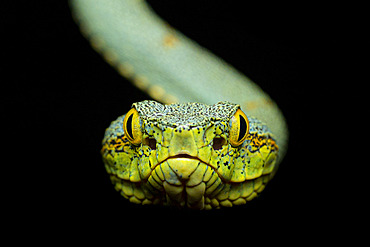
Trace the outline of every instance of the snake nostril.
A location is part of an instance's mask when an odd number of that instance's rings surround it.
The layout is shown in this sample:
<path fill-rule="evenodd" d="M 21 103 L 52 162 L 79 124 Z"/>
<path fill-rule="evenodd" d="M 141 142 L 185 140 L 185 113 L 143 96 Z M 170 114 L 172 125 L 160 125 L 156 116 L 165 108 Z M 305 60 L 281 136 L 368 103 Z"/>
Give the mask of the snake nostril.
<path fill-rule="evenodd" d="M 156 140 L 153 138 L 149 138 L 148 141 L 148 145 L 152 150 L 156 150 Z"/>
<path fill-rule="evenodd" d="M 214 138 L 213 141 L 213 149 L 216 150 L 220 150 L 224 144 L 225 143 L 225 139 L 221 137 L 216 137 L 218 138 Z"/>
<path fill-rule="evenodd" d="M 149 149 L 156 150 L 156 140 L 153 138 L 146 138 L 143 140 L 143 144 L 148 146 L 151 148 Z"/>

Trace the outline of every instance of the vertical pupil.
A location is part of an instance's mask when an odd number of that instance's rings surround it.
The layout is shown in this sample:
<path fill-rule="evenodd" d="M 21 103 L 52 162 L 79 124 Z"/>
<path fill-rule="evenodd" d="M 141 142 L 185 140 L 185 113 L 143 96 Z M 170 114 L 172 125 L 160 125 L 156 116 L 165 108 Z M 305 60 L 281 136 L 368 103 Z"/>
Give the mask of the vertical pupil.
<path fill-rule="evenodd" d="M 246 132 L 247 128 L 246 120 L 244 119 L 245 118 L 239 115 L 239 120 L 240 118 L 239 124 L 240 122 L 240 128 L 239 132 L 238 141 L 240 141 L 244 136 Z"/>
<path fill-rule="evenodd" d="M 132 131 L 132 122 L 133 114 L 131 114 L 128 119 L 126 123 L 126 127 L 127 133 L 131 139 L 134 139 Z"/>

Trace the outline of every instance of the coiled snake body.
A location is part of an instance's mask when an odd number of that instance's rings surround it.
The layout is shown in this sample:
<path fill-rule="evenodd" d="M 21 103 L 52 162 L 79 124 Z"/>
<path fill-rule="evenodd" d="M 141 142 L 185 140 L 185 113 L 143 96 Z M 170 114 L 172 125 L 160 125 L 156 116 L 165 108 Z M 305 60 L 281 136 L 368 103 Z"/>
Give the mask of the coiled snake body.
<path fill-rule="evenodd" d="M 150 96 L 164 104 L 149 100 L 133 104 L 130 111 L 113 122 L 106 131 L 101 152 L 105 166 L 115 187 L 122 195 L 133 203 L 173 205 L 198 209 L 210 209 L 243 204 L 252 199 L 265 188 L 266 184 L 274 175 L 286 151 L 287 141 L 287 127 L 283 116 L 277 106 L 259 87 L 233 68 L 171 27 L 153 13 L 143 0 L 70 0 L 76 21 L 80 24 L 82 33 L 86 35 L 95 49 L 121 74 L 129 79 L 139 88 L 148 92 Z M 182 103 L 184 102 L 203 102 L 201 103 Z"/>

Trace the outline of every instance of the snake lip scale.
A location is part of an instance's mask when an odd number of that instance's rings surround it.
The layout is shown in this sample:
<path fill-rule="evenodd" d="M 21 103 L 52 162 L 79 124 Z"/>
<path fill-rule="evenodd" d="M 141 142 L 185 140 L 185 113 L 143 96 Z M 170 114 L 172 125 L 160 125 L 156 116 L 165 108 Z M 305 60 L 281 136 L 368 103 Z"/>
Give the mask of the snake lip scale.
<path fill-rule="evenodd" d="M 169 160 L 196 160 L 204 164 L 215 172 L 223 182 L 224 183 L 226 183 L 225 179 L 223 178 L 221 174 L 220 174 L 208 163 L 195 156 L 188 155 L 186 151 L 183 151 L 178 154 L 173 156 L 171 156 L 169 157 L 155 165 L 152 169 L 152 173 L 153 173 L 155 169 L 163 163 Z M 191 174 L 190 175 L 191 177 Z"/>

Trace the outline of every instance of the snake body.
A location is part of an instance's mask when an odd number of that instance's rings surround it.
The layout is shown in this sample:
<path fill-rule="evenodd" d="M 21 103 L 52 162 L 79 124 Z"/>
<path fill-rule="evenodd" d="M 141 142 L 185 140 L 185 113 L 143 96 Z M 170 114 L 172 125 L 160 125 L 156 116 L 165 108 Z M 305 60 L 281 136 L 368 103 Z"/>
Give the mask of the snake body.
<path fill-rule="evenodd" d="M 275 103 L 255 84 L 232 67 L 174 29 L 158 17 L 143 0 L 71 0 L 70 3 L 77 23 L 94 48 L 122 75 L 128 78 L 138 87 L 163 104 L 151 100 L 134 103 L 130 111 L 113 122 L 106 131 L 103 141 L 102 155 L 105 166 L 116 189 L 126 198 L 135 203 L 173 205 L 198 209 L 208 209 L 243 204 L 252 199 L 265 188 L 266 183 L 273 177 L 286 151 L 288 133 L 284 117 Z"/>

